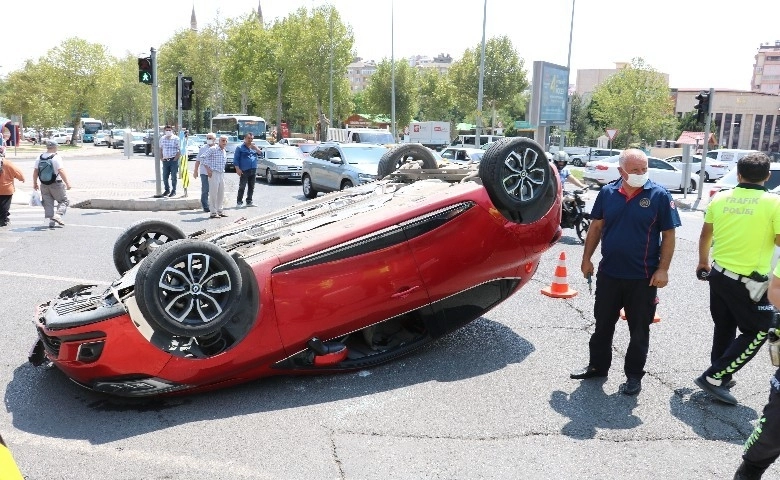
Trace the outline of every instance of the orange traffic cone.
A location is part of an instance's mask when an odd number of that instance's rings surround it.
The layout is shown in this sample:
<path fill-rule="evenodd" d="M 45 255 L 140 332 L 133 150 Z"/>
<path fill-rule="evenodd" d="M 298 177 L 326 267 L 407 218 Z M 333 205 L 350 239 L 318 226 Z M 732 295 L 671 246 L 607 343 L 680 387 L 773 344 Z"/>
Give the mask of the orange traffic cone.
<path fill-rule="evenodd" d="M 565 252 L 561 252 L 558 265 L 556 268 L 553 280 L 550 286 L 541 289 L 541 293 L 547 296 L 555 298 L 570 298 L 578 294 L 577 291 L 569 288 L 567 277 L 566 261 Z"/>
<path fill-rule="evenodd" d="M 654 315 L 654 317 L 652 323 L 658 323 L 662 320 L 661 319 L 656 312 Z M 621 309 L 620 313 L 620 317 L 622 320 L 626 320 L 626 317 L 624 309 Z"/>

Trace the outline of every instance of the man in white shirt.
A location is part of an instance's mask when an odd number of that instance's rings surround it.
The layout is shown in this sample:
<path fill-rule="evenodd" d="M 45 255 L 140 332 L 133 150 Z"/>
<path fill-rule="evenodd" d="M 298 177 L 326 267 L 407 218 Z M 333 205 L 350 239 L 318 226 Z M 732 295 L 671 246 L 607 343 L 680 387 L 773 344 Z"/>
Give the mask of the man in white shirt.
<path fill-rule="evenodd" d="M 71 185 L 68 180 L 61 157 L 57 154 L 58 144 L 53 140 L 46 141 L 47 153 L 40 155 L 34 164 L 33 179 L 33 188 L 40 191 L 46 219 L 50 228 L 54 228 L 56 224 L 65 225 L 62 217 L 66 212 L 69 202 L 66 191 L 71 189 Z M 55 214 L 54 205 L 57 200 L 57 208 Z M 39 178 L 41 181 L 39 186 Z"/>

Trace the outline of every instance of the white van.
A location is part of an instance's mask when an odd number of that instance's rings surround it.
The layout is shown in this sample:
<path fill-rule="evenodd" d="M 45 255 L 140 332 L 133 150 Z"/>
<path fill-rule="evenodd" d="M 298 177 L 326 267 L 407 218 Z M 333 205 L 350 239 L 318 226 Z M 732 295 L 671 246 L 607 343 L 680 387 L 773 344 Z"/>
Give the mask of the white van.
<path fill-rule="evenodd" d="M 716 150 L 708 151 L 707 156 L 708 162 L 712 160 L 722 163 L 728 166 L 731 171 L 736 165 L 738 160 L 751 153 L 760 153 L 756 150 L 732 149 L 718 149 Z"/>

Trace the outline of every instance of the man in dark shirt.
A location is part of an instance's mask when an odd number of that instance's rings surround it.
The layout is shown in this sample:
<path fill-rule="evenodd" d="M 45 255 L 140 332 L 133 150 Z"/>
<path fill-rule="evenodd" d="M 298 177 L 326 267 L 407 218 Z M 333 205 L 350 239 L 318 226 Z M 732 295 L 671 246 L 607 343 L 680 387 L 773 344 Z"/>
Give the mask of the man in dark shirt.
<path fill-rule="evenodd" d="M 606 377 L 612 361 L 612 343 L 616 324 L 620 316 L 620 309 L 624 309 L 630 334 L 630 340 L 623 369 L 628 380 L 619 387 L 626 396 L 639 394 L 649 345 L 649 327 L 654 318 L 657 300 L 657 289 L 665 287 L 668 282 L 668 272 L 675 245 L 675 228 L 682 225 L 674 202 L 667 190 L 649 180 L 647 156 L 639 149 L 627 149 L 620 156 L 618 168 L 621 178 L 603 187 L 596 198 L 591 214 L 591 223 L 585 242 L 581 270 L 587 279 L 594 273 L 594 267 L 591 258 L 600 242 L 602 255 L 597 274 L 594 310 L 596 325 L 589 343 L 590 359 L 588 366 L 569 375 L 574 379 Z"/>
<path fill-rule="evenodd" d="M 247 192 L 246 196 L 247 206 L 253 206 L 253 195 L 256 178 L 258 160 L 258 156 L 262 155 L 262 151 L 253 144 L 253 133 L 245 133 L 243 144 L 235 149 L 233 162 L 236 172 L 240 177 L 237 195 L 237 206 L 242 206 L 245 188 Z"/>

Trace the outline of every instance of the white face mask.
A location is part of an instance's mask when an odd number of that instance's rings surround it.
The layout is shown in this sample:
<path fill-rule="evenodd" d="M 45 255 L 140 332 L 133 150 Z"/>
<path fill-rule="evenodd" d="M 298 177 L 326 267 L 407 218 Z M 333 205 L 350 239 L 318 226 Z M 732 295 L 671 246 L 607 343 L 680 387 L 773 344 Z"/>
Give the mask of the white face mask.
<path fill-rule="evenodd" d="M 210 145 L 214 145 L 215 141 L 214 139 L 207 139 L 207 144 Z"/>
<path fill-rule="evenodd" d="M 627 174 L 628 178 L 626 181 L 630 187 L 638 188 L 643 187 L 649 178 L 649 173 L 645 172 L 647 173 L 641 174 Z"/>
<path fill-rule="evenodd" d="M 170 130 L 166 130 L 165 133 L 166 136 L 170 137 L 172 135 L 172 131 Z"/>

